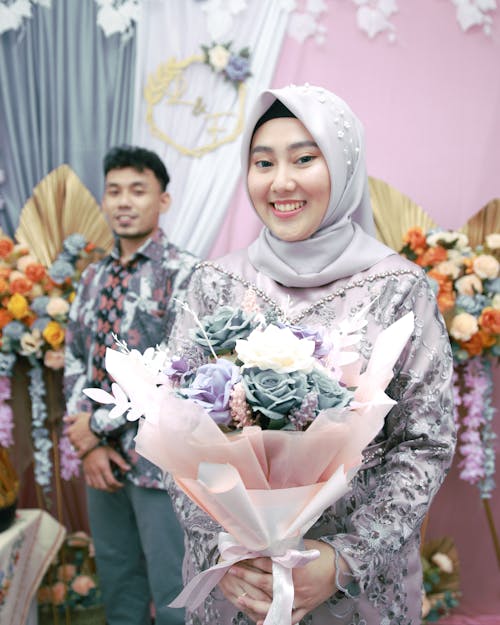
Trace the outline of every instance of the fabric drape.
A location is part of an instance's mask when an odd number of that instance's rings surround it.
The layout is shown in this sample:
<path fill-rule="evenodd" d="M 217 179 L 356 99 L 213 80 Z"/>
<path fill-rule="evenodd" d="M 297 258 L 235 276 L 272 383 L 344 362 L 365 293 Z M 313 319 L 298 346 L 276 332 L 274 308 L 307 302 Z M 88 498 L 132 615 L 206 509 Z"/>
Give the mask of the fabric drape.
<path fill-rule="evenodd" d="M 97 8 L 94 0 L 53 0 L 51 8 L 32 6 L 33 15 L 19 31 L 7 31 L 0 38 L 0 130 L 2 141 L 0 165 L 5 171 L 5 182 L 2 188 L 6 208 L 0 216 L 0 225 L 12 236 L 22 207 L 35 185 L 51 170 L 64 163 L 69 164 L 96 197 L 100 197 L 102 186 L 101 158 L 111 145 L 128 141 L 131 133 L 135 45 L 134 37 L 123 42 L 118 35 L 107 38 L 96 23 Z"/>
<path fill-rule="evenodd" d="M 205 13 L 200 8 L 200 3 L 183 0 L 143 0 L 137 35 L 136 78 L 134 116 L 134 142 L 155 149 L 165 161 L 172 177 L 169 187 L 173 202 L 168 213 L 162 217 L 162 224 L 172 242 L 201 256 L 206 256 L 218 232 L 234 191 L 240 173 L 239 150 L 241 136 L 200 157 L 185 155 L 153 134 L 146 121 L 147 107 L 144 92 L 148 77 L 171 58 L 181 61 L 202 53 L 200 45 L 210 46 L 213 42 L 207 30 Z M 232 31 L 217 43 L 225 44 L 231 41 L 231 50 L 235 53 L 246 47 L 250 48 L 252 76 L 246 81 L 246 109 L 260 91 L 270 84 L 284 35 L 288 14 L 277 2 L 251 2 L 245 11 L 234 17 Z M 186 100 L 200 93 L 208 110 L 238 112 L 238 101 L 235 87 L 213 72 L 201 62 L 192 64 L 185 72 Z M 206 140 L 203 134 L 196 134 L 197 120 L 191 108 L 167 104 L 165 98 L 155 109 L 154 114 L 162 130 L 182 146 L 198 146 Z M 185 26 L 173 28 L 173 24 Z"/>

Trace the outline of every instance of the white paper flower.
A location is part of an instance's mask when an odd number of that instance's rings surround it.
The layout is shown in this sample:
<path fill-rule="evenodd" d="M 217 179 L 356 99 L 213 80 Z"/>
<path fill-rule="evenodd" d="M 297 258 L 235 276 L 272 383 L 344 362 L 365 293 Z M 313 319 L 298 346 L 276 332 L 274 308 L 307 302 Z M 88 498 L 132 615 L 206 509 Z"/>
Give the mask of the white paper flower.
<path fill-rule="evenodd" d="M 431 561 L 442 571 L 449 574 L 453 572 L 453 563 L 450 557 L 442 552 L 437 552 L 431 557 Z"/>
<path fill-rule="evenodd" d="M 500 248 L 500 233 L 492 233 L 488 235 L 487 235 L 485 240 L 486 244 L 491 250 L 495 250 Z"/>
<path fill-rule="evenodd" d="M 473 259 L 473 269 L 479 278 L 484 279 L 493 279 L 497 277 L 499 273 L 500 264 L 493 255 L 486 254 L 482 254 Z"/>
<path fill-rule="evenodd" d="M 462 250 L 468 247 L 469 243 L 468 238 L 465 234 L 457 232 L 451 231 L 438 231 L 429 235 L 426 240 L 429 246 L 434 247 L 438 245 L 440 241 L 450 244 L 454 242 L 454 247 L 457 249 Z"/>
<path fill-rule="evenodd" d="M 239 339 L 236 343 L 235 350 L 240 360 L 244 363 L 244 367 L 258 367 L 262 369 L 271 369 L 278 373 L 290 373 L 296 371 L 310 372 L 315 362 L 313 356 L 315 345 L 314 341 L 307 339 L 298 339 L 289 328 L 279 328 L 273 325 L 268 325 L 264 331 L 258 329 L 253 331 L 246 340 Z"/>

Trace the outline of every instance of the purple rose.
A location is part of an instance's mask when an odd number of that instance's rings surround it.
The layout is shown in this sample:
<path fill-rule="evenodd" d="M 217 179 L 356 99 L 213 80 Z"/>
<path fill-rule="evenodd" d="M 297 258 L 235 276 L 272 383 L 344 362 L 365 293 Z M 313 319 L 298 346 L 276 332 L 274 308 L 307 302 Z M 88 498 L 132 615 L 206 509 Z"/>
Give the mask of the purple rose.
<path fill-rule="evenodd" d="M 278 323 L 278 327 L 288 327 L 297 338 L 302 339 L 306 339 L 314 341 L 315 345 L 315 349 L 313 355 L 316 358 L 320 358 L 325 356 L 332 350 L 333 346 L 331 342 L 325 339 L 321 330 L 310 328 Z"/>
<path fill-rule="evenodd" d="M 174 381 L 182 383 L 184 382 L 191 372 L 188 362 L 184 358 L 180 357 L 181 358 L 175 358 L 168 362 L 162 372 L 164 374 Z"/>
<path fill-rule="evenodd" d="M 235 384 L 239 381 L 240 377 L 239 368 L 235 366 L 232 362 L 225 359 L 220 359 L 215 362 L 200 366 L 197 370 L 194 378 L 189 388 L 180 390 L 181 395 L 191 399 L 205 408 L 216 423 L 227 425 L 232 421 L 229 406 L 230 393 Z"/>
<path fill-rule="evenodd" d="M 231 55 L 227 65 L 224 71 L 229 80 L 236 82 L 242 82 L 251 75 L 250 68 L 250 63 L 248 58 L 243 56 L 239 56 Z"/>

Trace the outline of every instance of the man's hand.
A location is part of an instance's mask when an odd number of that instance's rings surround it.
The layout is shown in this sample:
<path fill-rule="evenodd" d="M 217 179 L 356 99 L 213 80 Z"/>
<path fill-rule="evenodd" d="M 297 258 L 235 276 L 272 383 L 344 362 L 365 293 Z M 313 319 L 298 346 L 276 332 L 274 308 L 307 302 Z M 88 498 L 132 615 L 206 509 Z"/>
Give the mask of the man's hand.
<path fill-rule="evenodd" d="M 98 445 L 100 440 L 90 429 L 90 422 L 91 412 L 81 412 L 65 416 L 63 420 L 67 424 L 66 432 L 72 445 L 75 449 L 79 458 L 83 457 Z"/>
<path fill-rule="evenodd" d="M 114 464 L 123 472 L 130 470 L 130 466 L 117 451 L 107 446 L 100 446 L 87 453 L 82 462 L 84 474 L 87 485 L 93 488 L 109 492 L 113 492 L 123 487 L 123 484 L 114 477 L 112 470 Z"/>

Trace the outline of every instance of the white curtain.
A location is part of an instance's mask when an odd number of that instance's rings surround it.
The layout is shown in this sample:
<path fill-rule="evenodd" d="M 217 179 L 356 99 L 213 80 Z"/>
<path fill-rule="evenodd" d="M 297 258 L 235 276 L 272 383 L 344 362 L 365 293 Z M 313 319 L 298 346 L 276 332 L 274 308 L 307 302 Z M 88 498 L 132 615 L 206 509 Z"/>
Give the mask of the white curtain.
<path fill-rule="evenodd" d="M 143 0 L 137 35 L 136 74 L 133 143 L 155 150 L 164 160 L 171 176 L 169 188 L 172 198 L 171 207 L 161 223 L 172 242 L 202 257 L 207 255 L 217 235 L 239 178 L 240 170 L 239 152 L 241 133 L 235 139 L 199 157 L 186 155 L 154 134 L 146 120 L 148 106 L 144 96 L 144 90 L 149 76 L 155 73 L 160 65 L 173 58 L 180 62 L 193 56 L 202 54 L 201 45 L 209 46 L 214 42 L 208 31 L 206 14 L 202 9 L 204 3 L 193 0 Z M 247 46 L 250 50 L 252 76 L 246 80 L 246 113 L 259 91 L 270 84 L 282 43 L 289 13 L 277 2 L 266 0 L 251 0 L 245 10 L 233 17 L 230 32 L 225 33 L 216 43 L 226 44 L 231 42 L 231 49 L 235 54 Z M 224 80 L 203 63 L 191 63 L 182 74 L 184 91 L 181 100 L 191 102 L 201 95 L 206 109 L 214 112 L 231 111 L 234 117 L 220 117 L 218 123 L 234 130 L 238 107 L 238 94 L 234 85 Z M 157 128 L 183 148 L 193 149 L 210 143 L 210 136 L 191 106 L 169 103 L 164 99 L 153 107 L 154 122 Z"/>

